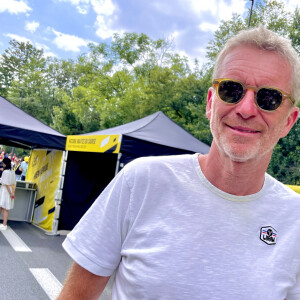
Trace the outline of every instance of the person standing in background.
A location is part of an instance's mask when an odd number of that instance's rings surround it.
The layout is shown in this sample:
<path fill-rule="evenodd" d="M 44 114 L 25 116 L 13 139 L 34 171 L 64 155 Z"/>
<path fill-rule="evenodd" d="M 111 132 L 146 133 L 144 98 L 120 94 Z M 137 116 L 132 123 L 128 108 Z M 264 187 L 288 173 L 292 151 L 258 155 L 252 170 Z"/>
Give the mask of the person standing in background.
<path fill-rule="evenodd" d="M 15 170 L 16 179 L 17 181 L 21 180 L 21 176 L 22 172 L 20 169 L 21 163 L 22 162 L 21 159 L 20 159 L 16 157 L 15 159 L 14 172 Z"/>
<path fill-rule="evenodd" d="M 9 210 L 13 208 L 14 206 L 15 191 L 16 185 L 15 172 L 12 170 L 11 165 L 11 160 L 8 158 L 4 158 L 3 161 L 4 170 L 1 179 L 1 183 L 2 185 L 0 189 L 0 213 L 1 215 L 3 209 L 3 224 L 0 224 L 0 230 L 7 230 L 7 222 L 8 218 Z"/>
<path fill-rule="evenodd" d="M 26 176 L 28 167 L 29 159 L 28 155 L 27 157 L 26 155 L 24 158 L 24 161 L 21 163 L 20 168 L 19 168 L 22 173 L 21 174 L 21 180 L 24 181 L 25 181 Z"/>

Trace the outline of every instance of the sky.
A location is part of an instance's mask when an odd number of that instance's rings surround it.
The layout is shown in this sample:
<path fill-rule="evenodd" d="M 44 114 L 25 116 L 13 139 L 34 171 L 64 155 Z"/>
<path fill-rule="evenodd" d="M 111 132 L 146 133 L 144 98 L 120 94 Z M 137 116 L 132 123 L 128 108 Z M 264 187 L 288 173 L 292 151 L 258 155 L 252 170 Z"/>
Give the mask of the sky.
<path fill-rule="evenodd" d="M 46 56 L 52 56 L 62 59 L 76 59 L 80 54 L 88 51 L 88 44 L 93 43 L 97 44 L 102 42 L 109 43 L 114 33 L 134 32 L 147 34 L 151 39 L 165 38 L 172 39 L 174 46 L 174 51 L 193 60 L 197 58 L 200 64 L 206 63 L 205 53 L 209 41 L 213 39 L 214 32 L 220 24 L 221 20 L 230 20 L 233 13 L 247 15 L 252 2 L 248 0 L 0 0 L 0 55 L 9 47 L 9 41 L 13 39 L 24 42 L 28 41 L 38 49 L 43 49 Z M 282 0 L 287 8 L 293 11 L 300 0 Z"/>

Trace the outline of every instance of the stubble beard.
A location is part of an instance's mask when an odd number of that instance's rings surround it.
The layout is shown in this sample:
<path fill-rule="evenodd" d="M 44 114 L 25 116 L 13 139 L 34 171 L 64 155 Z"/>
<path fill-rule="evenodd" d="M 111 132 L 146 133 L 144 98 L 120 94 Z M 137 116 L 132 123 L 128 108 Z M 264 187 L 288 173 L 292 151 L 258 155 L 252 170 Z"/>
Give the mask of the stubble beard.
<path fill-rule="evenodd" d="M 218 129 L 218 123 L 212 109 L 212 117 L 210 123 L 210 127 L 213 139 L 220 153 L 223 153 L 233 161 L 236 162 L 241 162 L 241 163 L 253 160 L 258 160 L 263 157 L 267 155 L 271 157 L 273 150 L 279 139 L 275 140 L 275 139 L 266 147 L 263 139 L 258 140 L 247 147 L 245 144 L 248 142 L 246 138 L 235 136 L 232 141 L 229 141 L 225 134 L 221 135 L 223 134 Z M 278 124 L 277 127 L 273 133 L 277 137 L 277 130 L 280 130 L 280 126 Z M 269 138 L 272 139 L 272 137 Z"/>
<path fill-rule="evenodd" d="M 236 162 L 246 162 L 255 159 L 257 159 L 258 155 L 262 156 L 262 155 L 266 154 L 267 150 L 263 153 L 259 153 L 260 146 L 260 142 L 258 141 L 250 147 L 245 148 L 243 139 L 241 138 L 236 138 L 234 142 L 236 143 L 238 148 L 242 148 L 238 145 L 244 146 L 243 150 L 239 149 L 235 149 L 231 142 L 230 143 L 224 135 L 220 135 L 219 138 L 215 137 L 213 133 L 214 140 L 220 152 L 222 152 L 233 161 Z"/>

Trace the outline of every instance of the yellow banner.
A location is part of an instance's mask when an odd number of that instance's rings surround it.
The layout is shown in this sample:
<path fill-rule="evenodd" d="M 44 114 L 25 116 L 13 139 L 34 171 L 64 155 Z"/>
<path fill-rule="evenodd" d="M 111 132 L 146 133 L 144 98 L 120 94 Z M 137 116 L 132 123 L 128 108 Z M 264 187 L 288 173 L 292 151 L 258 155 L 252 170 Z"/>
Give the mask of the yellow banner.
<path fill-rule="evenodd" d="M 296 192 L 300 194 L 300 186 L 292 185 L 286 185 Z"/>
<path fill-rule="evenodd" d="M 55 204 L 55 193 L 59 185 L 60 173 L 63 152 L 56 150 L 51 151 L 43 150 L 33 150 L 31 153 L 30 160 L 26 177 L 26 181 L 30 181 L 36 183 L 37 187 L 37 194 L 32 222 L 45 230 L 52 231 L 52 226 L 54 218 Z"/>
<path fill-rule="evenodd" d="M 80 135 L 73 135 L 67 136 L 66 150 L 71 151 L 91 152 L 112 153 L 119 153 L 120 149 L 121 141 L 121 135 L 118 134 L 114 135 L 88 135 L 84 136 Z"/>

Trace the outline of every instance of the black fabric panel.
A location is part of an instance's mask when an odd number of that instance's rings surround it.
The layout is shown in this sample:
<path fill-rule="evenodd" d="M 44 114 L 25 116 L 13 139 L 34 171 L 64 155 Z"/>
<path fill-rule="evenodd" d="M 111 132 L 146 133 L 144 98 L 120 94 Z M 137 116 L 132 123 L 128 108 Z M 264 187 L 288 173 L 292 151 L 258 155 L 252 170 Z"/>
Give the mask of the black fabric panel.
<path fill-rule="evenodd" d="M 190 154 L 195 153 L 188 150 L 184 150 L 170 147 L 157 144 L 145 141 L 131 137 L 127 136 L 123 136 L 122 138 L 121 151 L 122 155 L 120 161 L 124 165 L 136 158 L 144 156 L 156 156 L 171 155 Z"/>
<path fill-rule="evenodd" d="M 0 140 L 1 144 L 23 148 L 47 148 L 52 149 L 65 150 L 66 137 L 62 136 L 57 136 L 41 132 L 28 130 L 0 124 Z"/>
<path fill-rule="evenodd" d="M 58 230 L 72 230 L 73 228 L 83 215 L 89 208 L 98 196 L 113 178 L 115 174 L 116 163 L 117 159 L 117 154 L 103 153 L 77 152 L 69 151 L 65 176 Z"/>

